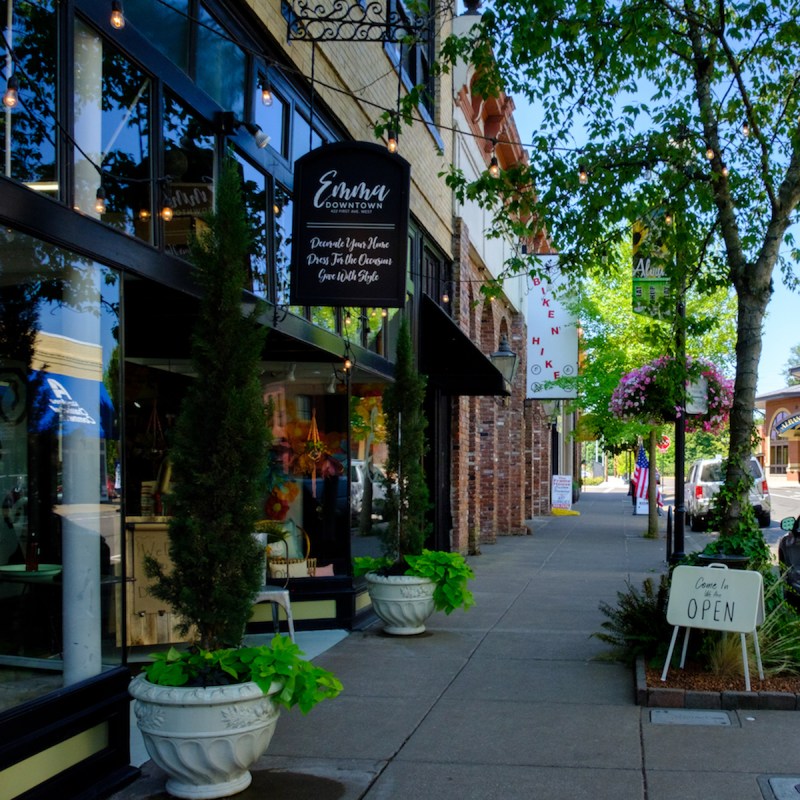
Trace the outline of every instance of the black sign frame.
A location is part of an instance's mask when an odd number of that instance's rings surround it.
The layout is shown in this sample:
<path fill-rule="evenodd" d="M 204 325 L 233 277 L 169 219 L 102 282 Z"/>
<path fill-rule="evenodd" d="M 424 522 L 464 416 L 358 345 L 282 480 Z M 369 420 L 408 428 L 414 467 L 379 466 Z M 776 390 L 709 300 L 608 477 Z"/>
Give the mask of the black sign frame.
<path fill-rule="evenodd" d="M 321 146 L 296 161 L 290 299 L 293 305 L 348 307 L 403 307 L 405 303 L 410 191 L 410 163 L 380 145 L 361 142 L 342 142 Z"/>

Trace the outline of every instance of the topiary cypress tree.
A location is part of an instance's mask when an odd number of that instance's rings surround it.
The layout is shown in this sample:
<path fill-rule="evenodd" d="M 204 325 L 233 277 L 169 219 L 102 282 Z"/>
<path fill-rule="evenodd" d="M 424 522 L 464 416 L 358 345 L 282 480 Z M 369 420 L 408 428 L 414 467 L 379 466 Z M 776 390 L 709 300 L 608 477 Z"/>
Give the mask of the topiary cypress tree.
<path fill-rule="evenodd" d="M 425 431 L 427 424 L 423 408 L 426 380 L 417 370 L 414 360 L 410 332 L 407 318 L 402 316 L 396 352 L 395 381 L 384 390 L 383 401 L 388 452 L 385 466 L 389 483 L 393 490 L 387 492 L 386 508 L 388 524 L 384 547 L 386 555 L 398 560 L 402 573 L 404 555 L 420 555 L 431 528 L 427 515 L 429 507 L 429 496 L 423 465 L 423 458 L 426 451 Z"/>
<path fill-rule="evenodd" d="M 183 635 L 195 628 L 198 645 L 206 650 L 240 645 L 263 572 L 264 556 L 252 533 L 258 514 L 259 478 L 266 462 L 270 440 L 258 370 L 266 332 L 253 318 L 242 315 L 241 296 L 247 277 L 246 265 L 251 233 L 247 225 L 236 162 L 227 156 L 217 183 L 215 212 L 206 217 L 207 229 L 192 240 L 190 253 L 202 295 L 192 339 L 192 359 L 195 377 L 182 403 L 171 440 L 170 453 L 173 469 L 172 517 L 169 528 L 169 552 L 174 568 L 169 572 L 153 559 L 146 560 L 147 573 L 156 580 L 151 593 L 171 605 L 183 621 L 177 630 Z"/>

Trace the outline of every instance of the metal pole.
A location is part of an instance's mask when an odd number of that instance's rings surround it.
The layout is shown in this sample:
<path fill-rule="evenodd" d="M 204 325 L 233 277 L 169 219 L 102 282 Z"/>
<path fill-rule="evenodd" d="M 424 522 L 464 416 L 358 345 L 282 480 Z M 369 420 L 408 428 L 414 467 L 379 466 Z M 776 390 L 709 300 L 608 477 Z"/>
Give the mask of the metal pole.
<path fill-rule="evenodd" d="M 679 414 L 675 424 L 675 514 L 673 544 L 672 551 L 668 558 L 671 563 L 676 563 L 684 559 L 685 509 L 685 475 L 685 444 L 686 422 L 686 404 L 685 391 L 680 394 L 680 403 Z M 680 288 L 677 300 L 676 315 L 676 359 L 684 366 L 686 359 L 685 324 L 685 278 L 682 272 L 680 280 Z M 676 246 L 676 260 L 680 257 Z"/>

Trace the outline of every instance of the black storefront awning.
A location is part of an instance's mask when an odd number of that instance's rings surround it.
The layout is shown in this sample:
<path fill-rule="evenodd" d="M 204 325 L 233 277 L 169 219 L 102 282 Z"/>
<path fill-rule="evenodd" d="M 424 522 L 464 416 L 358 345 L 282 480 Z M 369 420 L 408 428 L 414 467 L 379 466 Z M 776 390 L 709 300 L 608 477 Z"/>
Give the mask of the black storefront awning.
<path fill-rule="evenodd" d="M 438 304 L 427 295 L 423 293 L 420 314 L 420 345 L 419 370 L 427 375 L 429 384 L 449 394 L 469 396 L 488 396 L 495 395 L 508 396 L 510 392 L 502 375 L 489 359 Z"/>

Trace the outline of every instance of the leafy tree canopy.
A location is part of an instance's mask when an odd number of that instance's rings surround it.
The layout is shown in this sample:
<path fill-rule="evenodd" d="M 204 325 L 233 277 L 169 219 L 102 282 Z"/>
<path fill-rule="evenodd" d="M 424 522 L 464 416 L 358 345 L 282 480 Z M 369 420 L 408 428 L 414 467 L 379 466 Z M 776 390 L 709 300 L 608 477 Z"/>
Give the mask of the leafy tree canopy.
<path fill-rule="evenodd" d="M 678 5 L 660 0 L 574 0 L 498 0 L 466 37 L 447 39 L 441 52 L 444 66 L 461 58 L 475 65 L 474 92 L 487 97 L 502 91 L 529 100 L 542 118 L 532 138 L 531 160 L 471 184 L 455 171 L 447 178 L 459 197 L 474 197 L 496 213 L 492 226 L 497 235 L 532 237 L 546 229 L 567 271 L 581 272 L 588 256 L 595 262 L 614 243 L 629 238 L 632 222 L 668 209 L 678 222 L 664 231 L 665 245 L 672 255 L 666 266 L 678 292 L 684 284 L 704 292 L 730 283 L 737 292 L 736 383 L 730 430 L 730 456 L 726 481 L 736 487 L 726 511 L 723 536 L 734 530 L 747 495 L 745 459 L 749 456 L 763 317 L 772 291 L 773 273 L 779 268 L 790 285 L 796 281 L 789 257 L 797 255 L 789 232 L 800 198 L 800 49 L 800 1 L 691 0 Z"/>

